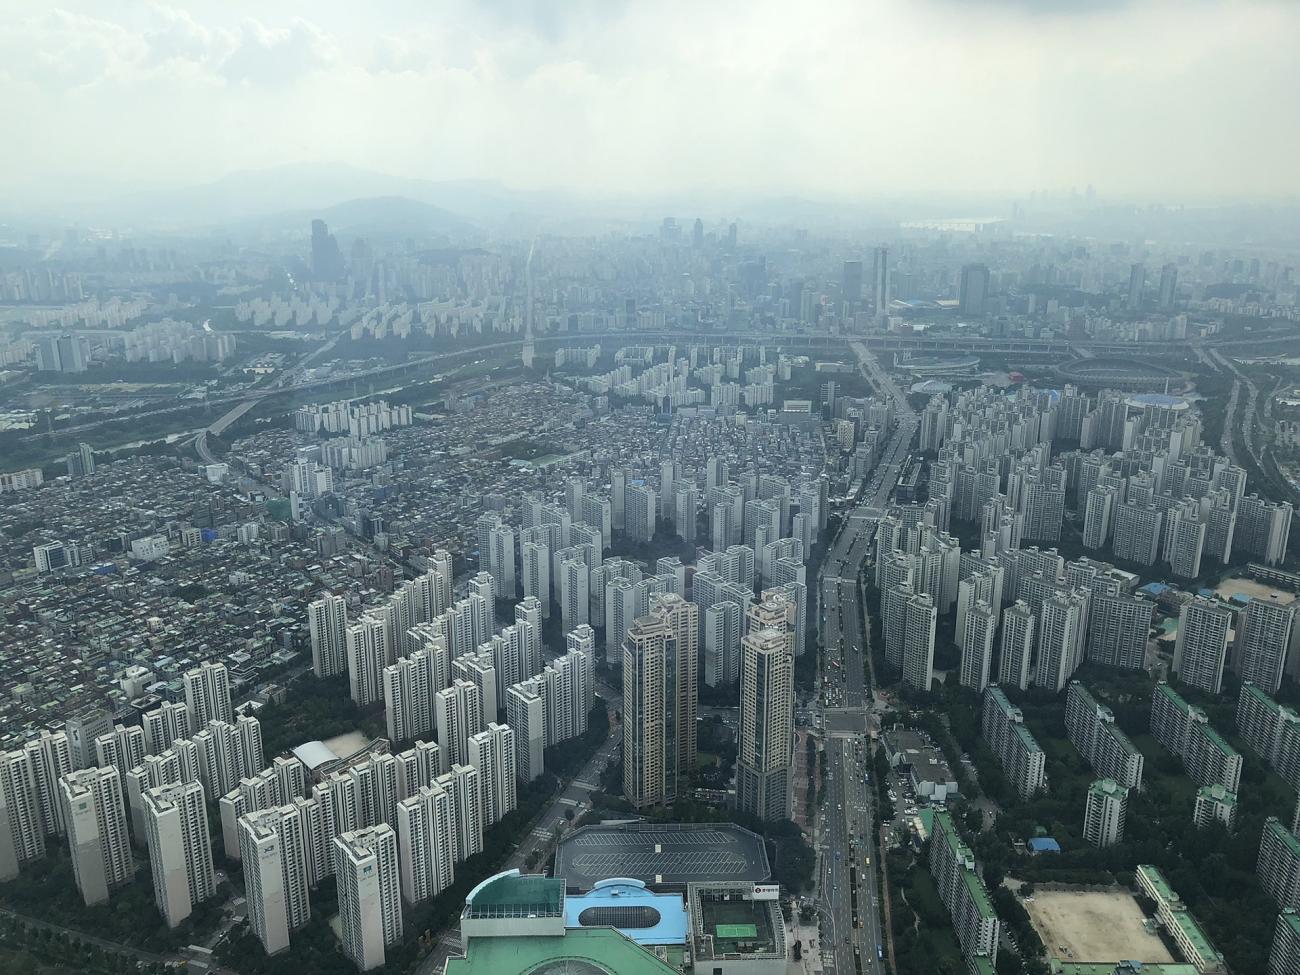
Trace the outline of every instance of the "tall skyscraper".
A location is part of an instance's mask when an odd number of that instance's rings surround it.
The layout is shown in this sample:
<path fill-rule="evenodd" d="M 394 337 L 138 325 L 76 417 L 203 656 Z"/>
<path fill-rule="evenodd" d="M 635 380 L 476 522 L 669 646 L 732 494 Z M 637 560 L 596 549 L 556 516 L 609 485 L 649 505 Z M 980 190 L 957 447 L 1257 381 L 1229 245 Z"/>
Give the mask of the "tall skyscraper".
<path fill-rule="evenodd" d="M 495 581 L 495 597 L 513 600 L 517 596 L 516 573 L 516 537 L 513 527 L 499 523 L 489 531 L 490 574 Z"/>
<path fill-rule="evenodd" d="M 629 802 L 638 807 L 659 804 L 667 800 L 665 777 L 666 697 L 667 690 L 665 676 L 672 632 L 663 618 L 647 616 L 636 619 L 627 633 L 623 649 L 623 725 L 624 793 Z"/>
<path fill-rule="evenodd" d="M 311 885 L 308 848 L 309 841 L 297 805 L 290 804 L 249 813 L 239 820 L 239 838 L 244 877 L 249 923 L 269 956 L 288 947 L 291 931 L 301 928 L 310 918 L 309 889 Z"/>
<path fill-rule="evenodd" d="M 343 257 L 336 239 L 329 231 L 326 223 L 319 219 L 313 219 L 311 225 L 311 265 L 312 275 L 315 279 L 325 281 L 336 281 L 344 275 Z"/>
<path fill-rule="evenodd" d="M 891 297 L 889 284 L 888 251 L 884 245 L 874 248 L 873 255 L 873 304 L 875 315 L 879 317 L 887 314 Z"/>
<path fill-rule="evenodd" d="M 82 769 L 66 774 L 59 780 L 60 798 L 67 828 L 74 878 L 87 906 L 108 902 L 110 889 L 130 880 L 133 872 L 122 784 L 116 767 Z"/>
<path fill-rule="evenodd" d="M 965 315 L 984 316 L 989 288 L 989 271 L 987 266 L 982 264 L 970 264 L 962 267 L 961 274 L 959 299 L 961 313 Z"/>
<path fill-rule="evenodd" d="M 308 621 L 314 674 L 321 679 L 347 671 L 346 632 L 348 624 L 346 602 L 341 595 L 326 594 L 308 605 Z"/>
<path fill-rule="evenodd" d="M 1162 268 L 1160 280 L 1159 305 L 1161 311 L 1172 312 L 1175 306 L 1177 287 L 1177 266 L 1171 263 L 1167 263 Z"/>
<path fill-rule="evenodd" d="M 862 262 L 858 260 L 847 260 L 843 262 L 842 281 L 842 299 L 851 309 L 861 300 L 863 284 L 863 269 Z"/>
<path fill-rule="evenodd" d="M 384 965 L 387 946 L 397 944 L 402 938 L 402 922 L 397 834 L 386 823 L 343 833 L 334 840 L 334 856 L 344 951 L 362 972 Z"/>
<path fill-rule="evenodd" d="M 737 805 L 740 810 L 765 820 L 789 819 L 792 811 L 794 677 L 793 658 L 786 633 L 782 629 L 764 628 L 750 632 L 741 641 L 741 717 L 737 775 Z"/>
<path fill-rule="evenodd" d="M 1142 306 L 1146 272 L 1145 264 L 1135 262 L 1131 267 L 1126 299 L 1126 310 L 1130 312 L 1140 311 Z"/>
<path fill-rule="evenodd" d="M 159 910 L 168 926 L 174 928 L 190 915 L 195 904 L 205 901 L 216 892 L 204 790 L 199 781 L 163 785 L 148 789 L 142 795 L 144 822 L 156 900 Z"/>
<path fill-rule="evenodd" d="M 225 664 L 217 662 L 207 662 L 183 675 L 185 698 L 194 728 L 204 728 L 210 720 L 219 720 L 228 723 L 233 722 L 233 711 L 228 673 Z"/>

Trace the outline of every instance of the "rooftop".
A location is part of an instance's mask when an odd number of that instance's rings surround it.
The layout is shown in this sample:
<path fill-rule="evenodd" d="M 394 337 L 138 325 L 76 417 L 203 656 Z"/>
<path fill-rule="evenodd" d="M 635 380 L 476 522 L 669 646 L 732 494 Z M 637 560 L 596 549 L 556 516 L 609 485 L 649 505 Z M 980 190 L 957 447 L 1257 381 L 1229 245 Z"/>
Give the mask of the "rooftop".
<path fill-rule="evenodd" d="M 469 918 L 552 917 L 561 916 L 564 910 L 564 885 L 562 881 L 539 875 L 523 875 L 515 868 L 482 881 L 467 897 L 463 916 Z"/>
<path fill-rule="evenodd" d="M 771 872 L 763 839 L 752 832 L 734 824 L 681 824 L 610 823 L 582 827 L 570 833 L 558 847 L 554 872 L 569 889 L 591 890 L 601 881 L 611 878 L 632 878 L 650 885 L 684 885 L 691 882 L 721 880 L 761 883 L 769 878 Z"/>
<path fill-rule="evenodd" d="M 655 893 L 648 890 L 643 882 L 628 878 L 612 878 L 599 882 L 589 893 L 566 897 L 564 905 L 566 928 L 613 927 L 638 944 L 653 945 L 686 944 L 689 923 L 683 899 L 680 894 Z"/>
<path fill-rule="evenodd" d="M 478 938 L 469 940 L 465 956 L 448 958 L 444 975 L 677 975 L 676 971 L 649 952 L 611 928 L 568 929 L 562 938 L 537 936 Z"/>

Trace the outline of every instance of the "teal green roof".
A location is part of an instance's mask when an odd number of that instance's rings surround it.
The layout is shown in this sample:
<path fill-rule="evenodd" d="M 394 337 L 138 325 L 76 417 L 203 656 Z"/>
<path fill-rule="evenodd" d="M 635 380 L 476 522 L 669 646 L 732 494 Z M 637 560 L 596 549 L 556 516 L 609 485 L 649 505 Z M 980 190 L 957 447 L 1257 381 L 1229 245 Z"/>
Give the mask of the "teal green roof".
<path fill-rule="evenodd" d="M 1239 753 L 1224 739 L 1212 727 L 1207 724 L 1202 726 L 1202 731 L 1206 740 L 1210 742 L 1225 758 L 1230 759 L 1239 757 Z"/>
<path fill-rule="evenodd" d="M 466 956 L 449 958 L 446 964 L 445 975 L 546 975 L 550 973 L 584 973 L 588 975 L 677 975 L 676 971 L 649 952 L 611 928 L 568 929 L 562 937 L 529 936 L 515 937 L 476 937 L 469 940 Z"/>
<path fill-rule="evenodd" d="M 1237 795 L 1218 783 L 1210 785 L 1204 786 L 1198 789 L 1198 796 L 1228 806 L 1237 806 Z"/>
<path fill-rule="evenodd" d="M 1265 823 L 1265 830 L 1274 834 L 1283 842 L 1294 860 L 1300 860 L 1300 839 L 1291 833 L 1289 829 L 1274 817 L 1270 817 Z"/>
<path fill-rule="evenodd" d="M 1300 940 L 1300 913 L 1293 909 L 1288 908 L 1279 915 L 1279 924 L 1284 925 L 1291 928 L 1296 938 Z"/>
<path fill-rule="evenodd" d="M 1157 892 L 1160 898 L 1170 910 L 1170 914 L 1188 942 L 1193 946 L 1201 957 L 1207 960 L 1220 959 L 1221 957 L 1194 917 L 1190 914 L 1158 868 L 1152 865 L 1140 865 L 1137 869 Z"/>
<path fill-rule="evenodd" d="M 1028 752 L 1036 752 L 1041 751 L 1041 748 L 1032 734 L 1024 724 L 1013 724 L 1012 727 L 1016 736 L 1020 739 Z"/>
<path fill-rule="evenodd" d="M 1161 683 L 1157 685 L 1155 693 L 1161 694 L 1170 700 L 1173 705 L 1185 714 L 1190 714 L 1195 709 L 1175 690 L 1166 683 Z"/>
<path fill-rule="evenodd" d="M 994 963 L 985 955 L 979 955 L 971 960 L 971 971 L 972 975 L 995 975 L 996 971 Z"/>
<path fill-rule="evenodd" d="M 963 880 L 975 909 L 982 919 L 992 918 L 996 915 L 984 886 L 976 873 L 970 870 L 962 870 Z"/>
<path fill-rule="evenodd" d="M 540 875 L 522 875 L 516 870 L 502 873 L 488 879 L 475 888 L 466 899 L 465 916 L 471 918 L 549 917 L 563 916 L 565 885 L 564 880 Z"/>

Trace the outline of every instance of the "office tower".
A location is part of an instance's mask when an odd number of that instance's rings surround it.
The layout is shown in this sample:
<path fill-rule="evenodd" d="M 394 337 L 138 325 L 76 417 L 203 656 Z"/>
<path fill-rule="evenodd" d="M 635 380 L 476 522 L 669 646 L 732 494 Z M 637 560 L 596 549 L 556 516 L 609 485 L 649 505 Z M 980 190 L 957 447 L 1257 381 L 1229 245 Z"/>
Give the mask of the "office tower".
<path fill-rule="evenodd" d="M 159 708 L 142 714 L 142 727 L 145 737 L 145 746 L 148 754 L 157 755 L 169 749 L 176 740 L 188 738 L 193 732 L 194 727 L 188 707 L 182 702 L 164 702 Z"/>
<path fill-rule="evenodd" d="M 313 670 L 317 677 L 322 678 L 345 672 L 348 665 L 346 634 L 348 623 L 346 602 L 342 596 L 327 594 L 308 605 L 308 621 L 311 645 Z"/>
<path fill-rule="evenodd" d="M 902 655 L 902 678 L 905 683 L 924 691 L 930 691 L 933 675 L 934 646 L 937 610 L 930 594 L 921 593 L 909 597 L 904 608 L 904 629 Z"/>
<path fill-rule="evenodd" d="M 1112 552 L 1116 558 L 1148 566 L 1155 563 L 1162 534 L 1163 512 L 1151 505 L 1142 505 L 1127 503 L 1116 506 L 1112 513 Z"/>
<path fill-rule="evenodd" d="M 1235 644 L 1235 665 L 1243 681 L 1253 683 L 1269 693 L 1275 694 L 1280 687 L 1294 623 L 1295 604 L 1283 603 L 1272 597 L 1253 598 L 1239 615 Z"/>
<path fill-rule="evenodd" d="M 81 769 L 68 773 L 59 780 L 60 799 L 66 824 L 74 878 L 87 906 L 107 902 L 110 888 L 129 881 L 134 873 L 126 820 L 122 783 L 115 767 Z"/>
<path fill-rule="evenodd" d="M 113 731 L 112 713 L 102 708 L 91 708 L 65 721 L 64 729 L 68 742 L 73 768 L 86 768 L 95 766 L 94 742 L 96 738 Z"/>
<path fill-rule="evenodd" d="M 1267 975 L 1292 975 L 1300 970 L 1300 911 L 1288 907 L 1278 915 L 1269 960 Z"/>
<path fill-rule="evenodd" d="M 1145 265 L 1141 263 L 1135 263 L 1131 265 L 1126 301 L 1126 310 L 1130 312 L 1136 312 L 1140 310 L 1142 305 L 1146 271 Z"/>
<path fill-rule="evenodd" d="M 484 729 L 484 715 L 480 689 L 474 683 L 458 678 L 447 688 L 436 692 L 434 698 L 434 711 L 438 742 L 445 755 L 444 761 L 453 764 L 465 764 L 467 760 L 466 739 Z"/>
<path fill-rule="evenodd" d="M 239 820 L 241 860 L 243 867 L 249 924 L 269 956 L 288 947 L 290 932 L 304 926 L 310 918 L 309 890 L 310 884 L 307 841 L 297 807 L 291 804 L 252 812 Z"/>
<path fill-rule="evenodd" d="M 20 865 L 45 856 L 45 833 L 39 797 L 29 755 L 22 750 L 0 753 L 0 879 L 9 880 L 17 876 Z"/>
<path fill-rule="evenodd" d="M 479 771 L 481 806 L 484 826 L 497 823 L 508 813 L 516 808 L 515 734 L 510 726 L 491 722 L 485 730 L 470 736 L 467 742 L 468 763 Z"/>
<path fill-rule="evenodd" d="M 539 677 L 512 685 L 506 692 L 507 725 L 513 730 L 516 749 L 515 764 L 516 771 L 521 781 L 531 782 L 544 771 L 544 752 L 547 742 L 546 723 L 547 703 L 543 696 L 543 690 L 546 685 Z"/>
<path fill-rule="evenodd" d="M 863 266 L 860 260 L 847 260 L 843 262 L 842 279 L 842 300 L 852 308 L 861 300 L 863 283 Z"/>
<path fill-rule="evenodd" d="M 1148 600 L 1136 596 L 1103 594 L 1093 595 L 1088 612 L 1088 630 L 1087 657 L 1089 661 L 1115 667 L 1137 670 L 1144 668 L 1146 648 L 1155 606 Z"/>
<path fill-rule="evenodd" d="M 434 687 L 433 657 L 428 651 L 419 650 L 389 666 L 384 668 L 382 676 L 383 696 L 389 741 L 397 743 L 428 735 L 433 729 L 433 695 L 438 688 Z"/>
<path fill-rule="evenodd" d="M 489 571 L 495 583 L 495 597 L 505 599 L 514 599 L 517 593 L 515 564 L 516 560 L 516 539 L 514 529 L 508 525 L 500 524 L 490 529 L 488 537 L 489 547 Z"/>
<path fill-rule="evenodd" d="M 450 772 L 437 778 L 436 784 L 442 787 L 451 798 L 455 828 L 453 839 L 454 858 L 457 863 L 483 850 L 482 786 L 478 769 L 470 765 L 452 765 Z"/>
<path fill-rule="evenodd" d="M 336 281 L 344 275 L 344 265 L 342 255 L 336 239 L 329 231 L 326 223 L 319 219 L 313 219 L 311 225 L 311 271 L 314 279 L 324 281 Z"/>
<path fill-rule="evenodd" d="M 23 751 L 28 757 L 28 775 L 32 783 L 44 834 L 51 835 L 63 835 L 66 829 L 59 797 L 58 781 L 73 769 L 71 746 L 66 733 L 42 731 L 40 737 L 23 743 Z"/>
<path fill-rule="evenodd" d="M 1128 790 L 1110 778 L 1095 780 L 1089 787 L 1086 798 L 1083 835 L 1085 839 L 1095 847 L 1104 848 L 1122 841 L 1128 796 Z"/>
<path fill-rule="evenodd" d="M 635 483 L 627 486 L 625 494 L 625 531 L 632 539 L 647 542 L 654 537 L 657 526 L 656 494 L 654 490 L 647 485 Z"/>
<path fill-rule="evenodd" d="M 1159 307 L 1161 311 L 1170 312 L 1174 309 L 1177 289 L 1177 267 L 1170 262 L 1162 266 L 1159 289 Z"/>
<path fill-rule="evenodd" d="M 174 928 L 190 915 L 193 905 L 206 900 L 216 892 L 204 791 L 199 781 L 163 785 L 148 789 L 142 795 L 144 822 L 157 906 L 168 926 Z"/>
<path fill-rule="evenodd" d="M 1068 736 L 1078 751 L 1100 777 L 1114 779 L 1124 787 L 1140 789 L 1144 767 L 1144 757 L 1115 723 L 1113 712 L 1108 708 L 1099 704 L 1083 684 L 1076 680 L 1070 682 L 1067 691 L 1065 720 Z"/>
<path fill-rule="evenodd" d="M 1081 606 L 1079 600 L 1063 594 L 1043 598 L 1036 626 L 1039 635 L 1037 660 L 1033 680 L 1034 685 L 1058 692 L 1064 688 L 1080 662 L 1075 653 L 1081 622 Z"/>
<path fill-rule="evenodd" d="M 538 542 L 525 542 L 521 550 L 522 584 L 525 598 L 535 598 L 539 601 L 542 615 L 549 616 L 551 598 L 550 551 L 546 545 Z"/>
<path fill-rule="evenodd" d="M 626 469 L 616 468 L 610 471 L 611 481 L 611 514 L 613 530 L 622 531 L 625 526 L 625 515 L 627 476 Z"/>
<path fill-rule="evenodd" d="M 991 684 L 985 691 L 982 712 L 982 728 L 984 737 L 999 760 L 1008 779 L 1015 787 L 1022 799 L 1027 800 L 1046 786 L 1045 767 L 1045 754 L 1034 737 L 1024 725 L 1023 713 L 1008 700 L 1001 688 Z"/>
<path fill-rule="evenodd" d="M 383 620 L 373 615 L 367 614 L 345 629 L 345 645 L 347 657 L 350 692 L 351 699 L 363 708 L 381 699 L 383 692 L 382 673 L 388 657 L 387 638 Z"/>
<path fill-rule="evenodd" d="M 194 727 L 203 729 L 212 719 L 230 723 L 234 720 L 228 673 L 224 663 L 207 662 L 184 674 L 183 679 L 186 703 Z"/>
<path fill-rule="evenodd" d="M 967 612 L 964 624 L 960 671 L 960 684 L 981 693 L 989 683 L 994 637 L 998 619 L 996 612 L 986 602 L 979 602 Z"/>
<path fill-rule="evenodd" d="M 737 774 L 737 808 L 764 821 L 790 819 L 792 810 L 793 745 L 794 740 L 793 717 L 794 699 L 793 656 L 790 652 L 787 635 L 782 629 L 764 628 L 749 632 L 741 642 L 741 718 Z"/>
<path fill-rule="evenodd" d="M 1220 692 L 1232 617 L 1232 611 L 1205 598 L 1197 598 L 1181 607 L 1172 668 L 1181 681 L 1191 686 L 1215 695 Z"/>
<path fill-rule="evenodd" d="M 397 832 L 400 862 L 399 871 L 402 897 L 409 904 L 414 905 L 437 895 L 451 886 L 454 880 L 455 819 L 452 797 L 440 784 L 430 783 L 397 805 Z"/>
<path fill-rule="evenodd" d="M 561 626 L 566 632 L 589 622 L 589 595 L 590 573 L 586 562 L 580 559 L 568 559 L 560 563 L 557 583 L 558 599 L 561 615 Z"/>
<path fill-rule="evenodd" d="M 334 858 L 344 952 L 363 972 L 384 965 L 386 947 L 400 942 L 402 935 L 402 921 L 397 843 L 396 833 L 386 823 L 343 833 L 334 840 Z"/>
<path fill-rule="evenodd" d="M 873 303 L 875 315 L 879 317 L 886 314 L 888 310 L 890 298 L 888 262 L 888 251 L 884 245 L 874 248 L 873 255 Z"/>
<path fill-rule="evenodd" d="M 1275 817 L 1268 817 L 1261 835 L 1256 871 L 1261 887 L 1279 908 L 1300 908 L 1300 839 Z"/>
<path fill-rule="evenodd" d="M 959 292 L 960 311 L 963 315 L 984 316 L 989 289 L 990 277 L 988 267 L 982 264 L 971 264 L 962 266 Z"/>

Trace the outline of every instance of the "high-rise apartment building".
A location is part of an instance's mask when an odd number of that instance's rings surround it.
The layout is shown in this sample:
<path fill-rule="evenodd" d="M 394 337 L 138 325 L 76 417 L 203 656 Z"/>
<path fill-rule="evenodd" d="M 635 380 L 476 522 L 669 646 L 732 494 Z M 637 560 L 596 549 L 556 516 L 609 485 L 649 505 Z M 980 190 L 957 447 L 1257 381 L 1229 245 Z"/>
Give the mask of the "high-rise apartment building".
<path fill-rule="evenodd" d="M 195 727 L 202 728 L 211 720 L 219 720 L 229 723 L 233 722 L 233 710 L 228 673 L 225 664 L 217 662 L 207 662 L 183 675 L 183 681 L 186 704 Z"/>
<path fill-rule="evenodd" d="M 482 818 L 485 826 L 495 824 L 516 808 L 517 801 L 515 733 L 510 726 L 491 722 L 486 729 L 470 737 L 467 742 L 468 763 L 479 771 Z"/>
<path fill-rule="evenodd" d="M 1220 785 L 1235 794 L 1239 789 L 1243 764 L 1241 755 L 1219 734 L 1211 727 L 1203 710 L 1189 704 L 1167 683 L 1159 682 L 1153 693 L 1150 721 L 1152 735 L 1168 750 L 1182 761 L 1190 777 L 1199 785 Z"/>
<path fill-rule="evenodd" d="M 1278 915 L 1269 960 L 1267 975 L 1292 975 L 1300 970 L 1300 911 L 1288 908 Z"/>
<path fill-rule="evenodd" d="M 347 658 L 350 692 L 353 701 L 363 708 L 381 699 L 383 692 L 382 674 L 389 654 L 385 624 L 378 616 L 367 614 L 345 629 L 345 646 Z"/>
<path fill-rule="evenodd" d="M 1300 839 L 1275 817 L 1269 817 L 1266 821 L 1261 837 L 1256 870 L 1261 887 L 1279 909 L 1292 908 L 1300 909 Z"/>
<path fill-rule="evenodd" d="M 1210 600 L 1199 597 L 1181 607 L 1172 668 L 1183 683 L 1216 696 L 1221 691 L 1223 670 L 1226 659 L 1232 620 L 1232 611 Z"/>
<path fill-rule="evenodd" d="M 204 789 L 198 781 L 161 785 L 145 790 L 142 796 L 144 824 L 157 906 L 168 926 L 174 928 L 190 915 L 194 905 L 205 901 L 215 893 L 216 885 L 212 858 Z"/>
<path fill-rule="evenodd" d="M 945 810 L 935 813 L 929 856 L 929 869 L 944 905 L 949 911 L 957 938 L 965 958 L 985 956 L 991 964 L 995 962 L 1000 936 L 1000 922 L 978 871 L 978 865 L 972 852 L 961 839 L 950 813 Z"/>
<path fill-rule="evenodd" d="M 1098 703 L 1085 686 L 1076 680 L 1070 682 L 1067 693 L 1065 722 L 1069 738 L 1081 755 L 1101 778 L 1113 779 L 1126 788 L 1140 788 L 1144 766 L 1144 756 L 1115 723 L 1113 711 Z"/>
<path fill-rule="evenodd" d="M 308 622 L 311 645 L 313 670 L 317 677 L 323 678 L 346 672 L 348 665 L 346 634 L 348 624 L 346 602 L 342 596 L 327 594 L 308 605 Z"/>
<path fill-rule="evenodd" d="M 455 679 L 451 686 L 434 693 L 434 711 L 438 742 L 449 764 L 467 764 L 468 756 L 466 743 L 469 737 L 483 730 L 485 718 L 480 689 L 475 684 L 463 679 Z"/>
<path fill-rule="evenodd" d="M 506 696 L 507 725 L 513 730 L 516 750 L 515 769 L 521 781 L 530 783 L 544 771 L 544 750 L 546 746 L 546 727 L 547 703 L 544 695 L 546 686 L 540 678 L 532 678 L 527 681 L 517 683 L 508 688 Z"/>
<path fill-rule="evenodd" d="M 455 811 L 451 795 L 439 784 L 433 781 L 397 805 L 397 832 L 400 862 L 399 872 L 403 899 L 409 904 L 415 904 L 435 896 L 450 887 L 454 880 L 455 840 Z"/>
<path fill-rule="evenodd" d="M 291 932 L 304 926 L 310 918 L 309 889 L 312 883 L 308 849 L 309 841 L 297 805 L 290 804 L 249 813 L 239 820 L 239 837 L 249 923 L 269 956 L 288 947 Z"/>
<path fill-rule="evenodd" d="M 904 683 L 924 691 L 930 691 L 933 675 L 933 664 L 937 609 L 930 594 L 922 593 L 909 596 L 904 607 L 903 617 L 902 675 Z"/>
<path fill-rule="evenodd" d="M 429 735 L 433 728 L 433 694 L 443 688 L 435 686 L 437 679 L 434 670 L 435 655 L 426 650 L 419 650 L 383 669 L 382 682 L 388 737 L 394 744 Z"/>
<path fill-rule="evenodd" d="M 1025 601 L 1018 601 L 1002 612 L 1002 637 L 998 673 L 998 684 L 1023 690 L 1028 689 L 1036 635 L 1036 618 Z"/>
<path fill-rule="evenodd" d="M 1154 605 L 1147 599 L 1130 595 L 1098 593 L 1091 597 L 1087 615 L 1087 660 L 1108 666 L 1136 670 L 1144 668 L 1146 650 L 1154 612 Z"/>
<path fill-rule="evenodd" d="M 1252 598 L 1239 616 L 1236 638 L 1235 655 L 1236 668 L 1244 682 L 1251 682 L 1273 695 L 1278 691 L 1285 668 L 1295 617 L 1295 605 L 1272 597 Z"/>
<path fill-rule="evenodd" d="M 1045 767 L 1045 754 L 1024 723 L 1022 711 L 1010 703 L 1002 689 L 996 685 L 990 685 L 984 693 L 982 713 L 982 728 L 984 737 L 999 760 L 1007 777 L 1022 798 L 1027 800 L 1046 786 Z"/>
<path fill-rule="evenodd" d="M 741 641 L 740 735 L 737 762 L 737 805 L 740 810 L 764 820 L 781 820 L 790 818 L 792 810 L 794 677 L 793 658 L 784 629 L 763 628 L 751 631 Z"/>
<path fill-rule="evenodd" d="M 451 800 L 454 824 L 453 842 L 454 860 L 459 862 L 482 851 L 484 824 L 482 814 L 481 782 L 478 769 L 471 765 L 452 765 L 450 772 L 438 777 L 435 783 L 446 791 Z"/>
<path fill-rule="evenodd" d="M 60 799 L 67 831 L 74 878 L 87 906 L 107 902 L 110 889 L 130 880 L 134 873 L 128 833 L 122 784 L 116 767 L 82 769 L 68 773 L 59 779 Z"/>
<path fill-rule="evenodd" d="M 22 749 L 0 753 L 0 805 L 4 814 L 0 819 L 0 880 L 11 880 L 17 877 L 20 865 L 45 856 L 45 831 L 30 758 Z"/>
<path fill-rule="evenodd" d="M 998 619 L 996 611 L 984 602 L 978 602 L 967 611 L 964 622 L 960 669 L 960 684 L 981 693 L 989 685 L 994 636 Z"/>
<path fill-rule="evenodd" d="M 1094 846 L 1103 848 L 1122 841 L 1128 800 L 1128 790 L 1110 778 L 1095 780 L 1087 790 L 1083 834 L 1085 839 Z"/>
<path fill-rule="evenodd" d="M 158 755 L 170 748 L 176 740 L 188 738 L 196 728 L 192 720 L 189 708 L 182 702 L 163 702 L 158 708 L 143 714 L 141 726 L 145 736 L 146 752 L 150 755 Z"/>
<path fill-rule="evenodd" d="M 625 531 L 634 540 L 649 542 L 654 536 L 657 526 L 657 504 L 655 491 L 646 484 L 632 484 L 627 486 L 625 494 Z"/>
<path fill-rule="evenodd" d="M 397 835 L 386 823 L 371 827 L 342 833 L 334 840 L 334 859 L 344 951 L 362 972 L 384 965 L 387 946 L 398 944 L 403 936 Z"/>

